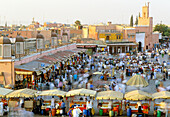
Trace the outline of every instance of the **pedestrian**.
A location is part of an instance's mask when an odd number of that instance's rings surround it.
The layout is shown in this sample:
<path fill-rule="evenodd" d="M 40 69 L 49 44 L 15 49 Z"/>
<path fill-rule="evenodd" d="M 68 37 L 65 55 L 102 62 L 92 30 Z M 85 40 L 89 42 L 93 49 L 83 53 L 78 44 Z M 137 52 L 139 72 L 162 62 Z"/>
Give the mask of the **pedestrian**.
<path fill-rule="evenodd" d="M 54 96 L 52 96 L 51 103 L 51 108 L 55 108 L 55 101 Z"/>
<path fill-rule="evenodd" d="M 64 100 L 62 100 L 61 105 L 62 113 L 62 117 L 66 116 L 65 115 L 65 108 L 66 108 Z"/>
<path fill-rule="evenodd" d="M 157 78 L 155 81 L 155 86 L 157 90 L 160 84 L 160 82 Z"/>
<path fill-rule="evenodd" d="M 92 101 L 88 100 L 86 104 L 86 108 L 89 112 L 90 113 L 90 117 L 92 117 Z"/>
<path fill-rule="evenodd" d="M 78 107 L 74 106 L 73 113 L 73 117 L 79 117 L 79 113 L 77 108 Z"/>
<path fill-rule="evenodd" d="M 68 112 L 69 117 L 73 117 L 73 108 L 71 106 Z"/>

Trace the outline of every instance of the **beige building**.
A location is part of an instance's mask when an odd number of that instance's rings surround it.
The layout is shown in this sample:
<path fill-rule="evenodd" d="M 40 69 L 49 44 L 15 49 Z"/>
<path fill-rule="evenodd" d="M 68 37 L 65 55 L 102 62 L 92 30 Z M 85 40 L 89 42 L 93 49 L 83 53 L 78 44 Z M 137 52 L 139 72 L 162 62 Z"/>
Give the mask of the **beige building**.
<path fill-rule="evenodd" d="M 5 86 L 11 84 L 13 84 L 13 86 L 15 82 L 14 81 L 14 61 L 12 60 L 11 51 L 11 42 L 8 37 L 0 37 L 0 85 L 4 85 Z"/>

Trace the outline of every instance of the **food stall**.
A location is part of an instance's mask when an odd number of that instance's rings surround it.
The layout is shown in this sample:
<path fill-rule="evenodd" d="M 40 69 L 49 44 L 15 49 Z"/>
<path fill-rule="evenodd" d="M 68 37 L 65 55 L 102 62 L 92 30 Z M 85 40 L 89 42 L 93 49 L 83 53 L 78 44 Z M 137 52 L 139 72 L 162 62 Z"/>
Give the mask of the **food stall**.
<path fill-rule="evenodd" d="M 169 102 L 167 102 L 166 101 L 169 101 L 167 100 L 170 99 L 170 92 L 166 91 L 163 91 L 159 92 L 152 94 L 154 102 L 154 109 L 155 107 L 159 109 L 156 111 L 160 111 L 157 113 L 165 111 L 164 108 L 161 107 L 161 101 L 165 100 L 165 101 L 167 103 L 168 103 L 167 107 L 166 108 L 168 109 L 168 113 L 170 113 L 170 106 Z"/>
<path fill-rule="evenodd" d="M 67 93 L 66 92 L 66 97 L 70 97 L 69 100 L 69 107 L 78 106 L 78 108 L 82 111 L 86 109 L 86 100 L 82 98 L 87 98 L 85 97 L 91 98 L 89 97 L 94 98 L 95 98 L 96 92 L 97 91 L 81 88 L 83 89 L 78 89 L 72 90 Z"/>
<path fill-rule="evenodd" d="M 9 108 L 18 106 L 18 103 L 20 99 L 23 99 L 24 103 L 24 108 L 29 111 L 32 111 L 34 107 L 33 106 L 34 102 L 33 104 L 34 99 L 33 99 L 35 95 L 35 93 L 38 91 L 26 88 L 23 89 L 17 90 L 16 90 L 6 95 L 6 98 L 9 98 L 8 102 Z M 27 100 L 24 99 L 28 98 L 27 99 Z"/>
<path fill-rule="evenodd" d="M 144 107 L 142 109 L 143 113 L 148 114 L 150 109 L 150 105 L 152 97 L 153 96 L 149 93 L 139 90 L 135 90 L 133 91 L 127 92 L 124 97 L 125 99 L 130 101 L 128 105 L 131 109 L 131 112 L 134 113 L 138 113 L 138 106 L 137 102 L 140 101 L 141 101 L 142 105 L 140 106 Z M 126 108 L 127 110 L 127 106 L 126 104 Z"/>
<path fill-rule="evenodd" d="M 0 115 L 4 116 L 3 115 L 4 113 L 9 111 L 8 108 L 7 103 L 7 99 L 6 101 L 5 96 L 13 91 L 14 90 L 3 88 L 0 87 L 0 99 L 1 97 L 0 102 L 1 102 L 0 105 Z"/>
<path fill-rule="evenodd" d="M 99 113 L 100 115 L 107 114 L 110 112 L 114 113 L 113 112 L 116 114 L 114 115 L 116 115 L 120 114 L 121 116 L 122 106 L 122 101 L 121 101 L 123 98 L 123 93 L 115 91 L 113 91 L 109 90 L 111 91 L 106 91 L 98 92 L 96 98 L 98 101 L 98 106 L 100 110 L 99 109 Z M 109 111 L 110 110 L 112 111 Z"/>
<path fill-rule="evenodd" d="M 42 106 L 41 107 L 42 110 L 48 110 L 49 111 L 50 109 L 52 112 L 52 116 L 55 116 L 56 114 L 56 108 L 54 108 L 51 110 L 51 100 L 53 96 L 55 100 L 54 103 L 55 105 L 59 104 L 57 105 L 61 106 L 60 103 L 61 102 L 60 97 L 64 97 L 66 93 L 66 92 L 56 89 L 52 89 L 54 90 L 46 90 L 36 94 L 37 97 L 41 96 L 44 101 Z"/>

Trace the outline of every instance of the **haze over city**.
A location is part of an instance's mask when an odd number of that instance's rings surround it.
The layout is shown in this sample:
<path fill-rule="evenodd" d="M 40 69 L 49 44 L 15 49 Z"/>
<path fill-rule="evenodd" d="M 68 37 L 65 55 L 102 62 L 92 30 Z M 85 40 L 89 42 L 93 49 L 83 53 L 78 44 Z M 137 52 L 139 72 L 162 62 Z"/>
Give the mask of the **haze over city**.
<path fill-rule="evenodd" d="M 0 15 L 0 116 L 11 117 L 37 117 L 41 116 L 46 117 L 102 117 L 170 117 L 170 23 L 170 16 L 169 12 L 170 4 L 170 0 L 77 0 L 1 0 Z"/>
<path fill-rule="evenodd" d="M 107 21 L 111 21 L 116 24 L 129 24 L 129 20 L 131 15 L 133 14 L 134 16 L 134 20 L 141 10 L 142 5 L 146 2 L 150 2 L 150 16 L 154 16 L 154 25 L 161 22 L 161 21 L 165 24 L 170 24 L 169 17 L 170 19 L 170 15 L 167 10 L 170 6 L 170 1 L 168 0 L 163 0 L 161 3 L 160 0 L 147 0 L 149 1 L 141 0 L 1 0 L 0 15 L 0 25 L 4 25 L 6 21 L 9 24 L 24 24 L 26 25 L 31 23 L 33 16 L 35 20 L 40 22 L 41 23 L 45 22 L 50 21 L 61 23 L 74 23 L 74 21 L 78 19 L 79 20 L 84 24 L 95 24 L 103 22 L 106 23 Z"/>

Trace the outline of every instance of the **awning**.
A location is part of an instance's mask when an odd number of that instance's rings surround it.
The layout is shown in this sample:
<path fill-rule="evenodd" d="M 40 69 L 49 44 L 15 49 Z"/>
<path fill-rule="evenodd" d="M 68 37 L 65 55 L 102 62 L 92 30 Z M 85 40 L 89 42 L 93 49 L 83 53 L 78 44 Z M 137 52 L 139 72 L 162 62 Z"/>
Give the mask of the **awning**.
<path fill-rule="evenodd" d="M 33 72 L 29 72 L 19 71 L 14 72 L 17 74 L 24 75 L 32 75 Z"/>
<path fill-rule="evenodd" d="M 106 100 L 110 99 L 117 100 L 122 100 L 123 98 L 123 93 L 115 91 L 101 91 L 103 92 L 98 92 L 96 98 L 98 100 L 106 99 Z"/>
<path fill-rule="evenodd" d="M 152 94 L 154 100 L 155 99 L 170 99 L 170 92 L 166 91 L 163 91 L 159 92 Z"/>
<path fill-rule="evenodd" d="M 127 99 L 125 100 L 135 100 L 133 101 L 141 100 L 152 99 L 152 95 L 149 93 L 139 90 L 135 90 L 133 91 L 127 92 L 124 97 Z"/>
<path fill-rule="evenodd" d="M 16 98 L 21 97 L 26 97 L 26 98 L 30 97 L 34 97 L 34 96 L 37 91 L 35 90 L 24 88 L 26 89 L 22 89 L 16 90 L 6 95 L 7 98 L 11 98 L 18 97 Z"/>
<path fill-rule="evenodd" d="M 96 91 L 82 88 L 83 89 L 78 89 L 69 91 L 66 95 L 66 97 L 75 96 L 80 96 L 78 95 L 85 96 L 95 97 L 96 93 Z"/>
<path fill-rule="evenodd" d="M 3 88 L 0 87 L 0 97 L 4 97 L 8 94 L 14 90 Z"/>
<path fill-rule="evenodd" d="M 36 96 L 59 96 L 60 98 L 60 96 L 64 97 L 66 93 L 66 92 L 59 90 L 55 89 L 53 90 L 46 90 L 39 93 L 39 95 L 37 92 Z"/>
<path fill-rule="evenodd" d="M 98 47 L 107 47 L 107 45 L 98 45 Z"/>

